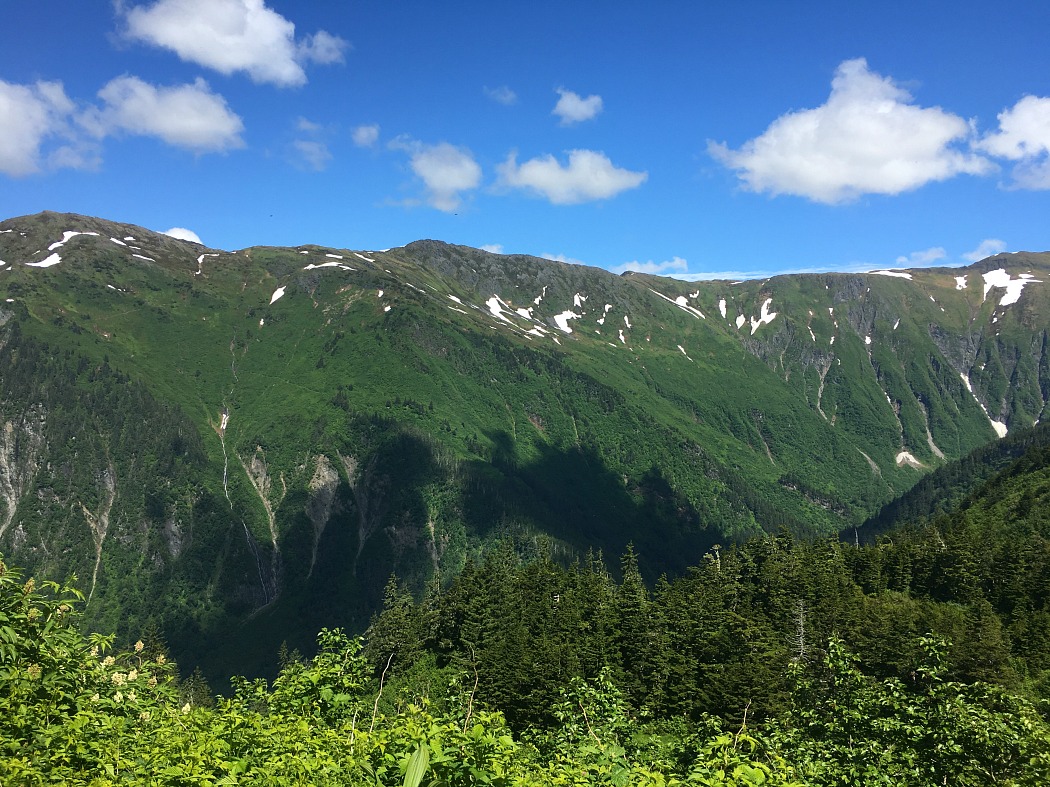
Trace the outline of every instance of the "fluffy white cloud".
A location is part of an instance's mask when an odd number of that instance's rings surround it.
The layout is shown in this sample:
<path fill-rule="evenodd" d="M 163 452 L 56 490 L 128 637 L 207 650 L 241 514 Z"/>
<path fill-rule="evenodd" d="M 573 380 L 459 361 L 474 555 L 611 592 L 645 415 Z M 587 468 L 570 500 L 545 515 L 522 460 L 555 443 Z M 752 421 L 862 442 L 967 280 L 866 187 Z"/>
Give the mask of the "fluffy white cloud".
<path fill-rule="evenodd" d="M 0 80 L 0 172 L 13 176 L 24 176 L 39 171 L 41 167 L 41 149 L 45 140 L 51 137 L 67 135 L 68 118 L 75 107 L 66 95 L 61 83 L 39 81 L 32 85 L 11 84 Z M 72 157 L 73 148 L 62 148 L 53 155 L 52 166 L 76 166 L 82 163 Z"/>
<path fill-rule="evenodd" d="M 998 132 L 986 135 L 978 144 L 978 148 L 994 156 L 1018 162 L 1013 171 L 1014 183 L 1017 187 L 1029 189 L 1050 189 L 1050 161 L 1047 156 L 1050 151 L 1050 98 L 1026 96 L 998 115 L 999 127 Z"/>
<path fill-rule="evenodd" d="M 981 242 L 977 248 L 970 252 L 961 255 L 963 259 L 972 262 L 976 262 L 986 258 L 1007 251 L 1007 245 L 1004 241 L 997 239 L 986 239 Z"/>
<path fill-rule="evenodd" d="M 891 80 L 870 70 L 863 58 L 843 62 L 837 69 L 828 101 L 820 107 L 788 113 L 775 120 L 763 134 L 735 150 L 709 140 L 708 151 L 716 159 L 736 172 L 748 189 L 758 192 L 799 195 L 821 203 L 838 204 L 869 193 L 894 195 L 961 174 L 985 174 L 995 169 L 993 164 L 981 156 L 952 148 L 953 143 L 970 138 L 971 129 L 966 120 L 937 107 L 924 108 L 913 104 L 911 95 Z"/>
<path fill-rule="evenodd" d="M 151 5 L 131 7 L 125 14 L 127 36 L 175 52 L 181 59 L 227 74 L 243 71 L 255 82 L 289 86 L 302 85 L 307 81 L 303 65 L 310 62 L 326 64 L 341 61 L 348 42 L 323 30 L 297 41 L 293 23 L 266 6 L 263 0 L 158 0 Z"/>
<path fill-rule="evenodd" d="M 352 139 L 355 145 L 362 147 L 371 147 L 378 141 L 380 130 L 379 124 L 370 124 L 368 125 L 361 125 L 353 129 L 352 134 Z"/>
<path fill-rule="evenodd" d="M 503 248 L 502 244 L 486 244 L 479 247 L 481 250 L 496 254 L 503 254 Z"/>
<path fill-rule="evenodd" d="M 162 234 L 178 239 L 204 245 L 199 236 L 191 230 L 180 227 L 173 227 L 163 232 Z"/>
<path fill-rule="evenodd" d="M 627 271 L 650 274 L 663 275 L 674 273 L 685 273 L 688 269 L 688 264 L 686 260 L 675 255 L 672 260 L 660 262 L 649 261 L 645 262 L 634 261 L 624 263 L 611 269 L 615 273 L 623 273 Z"/>
<path fill-rule="evenodd" d="M 332 159 L 332 155 L 327 145 L 323 141 L 298 139 L 292 142 L 292 146 L 295 151 L 298 162 L 306 168 L 318 172 L 325 170 Z"/>
<path fill-rule="evenodd" d="M 568 152 L 568 165 L 562 165 L 551 155 L 542 156 L 517 164 L 515 153 L 511 153 L 498 169 L 501 184 L 514 188 L 521 188 L 542 195 L 555 204 L 573 204 L 610 198 L 624 191 L 638 187 L 648 178 L 648 172 L 635 172 L 615 167 L 603 153 L 589 150 L 573 150 Z"/>
<path fill-rule="evenodd" d="M 194 83 L 167 87 L 158 87 L 131 76 L 122 76 L 111 81 L 98 92 L 104 105 L 84 114 L 80 119 L 85 128 L 99 137 L 121 132 L 156 137 L 169 144 L 199 152 L 216 152 L 240 147 L 244 144 L 240 136 L 244 128 L 241 118 L 232 112 L 222 97 L 212 92 L 203 80 L 197 79 Z"/>
<path fill-rule="evenodd" d="M 591 95 L 585 98 L 574 92 L 561 88 L 555 89 L 560 98 L 551 113 L 559 116 L 561 125 L 570 125 L 592 119 L 602 111 L 603 105 L 602 98 L 598 95 Z"/>
<path fill-rule="evenodd" d="M 518 99 L 517 94 L 507 86 L 504 85 L 496 88 L 491 88 L 485 87 L 484 91 L 487 96 L 494 101 L 507 106 L 515 104 Z"/>
<path fill-rule="evenodd" d="M 407 137 L 400 137 L 388 143 L 391 149 L 407 151 L 410 156 L 409 165 L 415 175 L 421 179 L 427 191 L 427 201 L 432 207 L 445 212 L 452 212 L 458 209 L 462 201 L 462 193 L 477 188 L 481 181 L 482 171 L 469 150 L 444 142 L 433 145 L 427 145 Z"/>
<path fill-rule="evenodd" d="M 941 247 L 932 247 L 928 249 L 913 252 L 906 256 L 900 256 L 895 260 L 898 265 L 910 267 L 919 267 L 930 264 L 947 257 L 945 249 Z"/>
<path fill-rule="evenodd" d="M 986 135 L 977 146 L 995 156 L 1012 160 L 1018 160 L 1042 155 L 1050 151 L 1050 98 L 1041 98 L 1033 96 L 1025 96 L 1012 107 L 998 114 L 999 129 L 997 133 Z"/>

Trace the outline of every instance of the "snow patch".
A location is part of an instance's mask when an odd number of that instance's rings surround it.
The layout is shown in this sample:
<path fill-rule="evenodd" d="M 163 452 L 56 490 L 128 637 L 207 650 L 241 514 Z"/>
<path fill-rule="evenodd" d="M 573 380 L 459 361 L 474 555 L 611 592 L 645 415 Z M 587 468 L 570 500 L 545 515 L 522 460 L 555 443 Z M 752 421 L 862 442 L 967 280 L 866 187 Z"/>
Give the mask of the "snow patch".
<path fill-rule="evenodd" d="M 582 308 L 583 304 L 587 299 L 587 296 L 583 296 L 579 293 L 575 293 L 573 300 L 574 308 Z"/>
<path fill-rule="evenodd" d="M 340 255 L 332 253 L 327 253 L 324 255 L 328 258 L 339 259 L 339 260 L 343 259 L 342 255 Z"/>
<path fill-rule="evenodd" d="M 546 290 L 548 286 L 544 285 L 540 295 L 536 297 L 533 301 L 534 305 L 538 306 L 542 300 L 545 296 Z"/>
<path fill-rule="evenodd" d="M 811 336 L 812 341 L 815 342 L 816 338 L 814 332 L 813 332 L 811 327 L 809 327 L 809 332 Z"/>
<path fill-rule="evenodd" d="M 271 305 L 285 295 L 286 286 L 281 286 L 274 291 L 271 297 L 270 302 Z"/>
<path fill-rule="evenodd" d="M 378 298 L 382 298 L 384 294 L 384 290 L 380 289 L 379 291 L 378 289 L 377 296 Z"/>
<path fill-rule="evenodd" d="M 630 329 L 632 328 L 628 315 L 624 315 L 624 322 L 627 328 Z"/>
<path fill-rule="evenodd" d="M 355 252 L 354 251 L 354 255 L 363 260 L 370 263 L 375 263 L 375 260 L 359 253 Z"/>
<path fill-rule="evenodd" d="M 693 359 L 692 360 L 686 351 L 682 346 L 683 345 L 677 345 L 678 348 L 681 352 L 688 360 L 692 361 Z"/>
<path fill-rule="evenodd" d="M 571 334 L 572 330 L 568 324 L 568 320 L 574 319 L 578 319 L 582 316 L 571 311 L 565 311 L 553 317 L 558 329 L 567 334 Z"/>
<path fill-rule="evenodd" d="M 727 315 L 727 300 L 723 298 L 718 301 L 718 307 L 721 315 L 724 320 Z"/>
<path fill-rule="evenodd" d="M 866 335 L 865 338 L 865 345 L 871 345 L 872 340 L 870 335 Z"/>
<path fill-rule="evenodd" d="M 127 244 L 123 242 L 123 241 L 116 238 L 111 237 L 109 240 L 114 243 L 123 246 L 127 247 Z"/>
<path fill-rule="evenodd" d="M 518 315 L 526 319 L 532 320 L 532 314 L 533 308 L 532 307 L 528 308 L 516 308 L 515 310 Z"/>
<path fill-rule="evenodd" d="M 986 407 L 980 401 L 974 392 L 970 381 L 968 377 L 964 372 L 959 374 L 966 387 L 989 420 L 994 430 L 1000 438 L 1005 437 L 1008 432 L 1008 428 L 1003 422 L 992 419 Z"/>
<path fill-rule="evenodd" d="M 461 299 L 454 295 L 450 294 L 447 297 L 456 303 L 462 305 L 462 303 Z"/>
<path fill-rule="evenodd" d="M 672 299 L 650 288 L 650 291 L 672 304 L 698 318 L 706 318 L 700 311 L 688 305 L 687 299 L 683 296 L 679 296 L 675 299 Z"/>
<path fill-rule="evenodd" d="M 500 299 L 497 295 L 494 295 L 486 301 L 486 305 L 493 316 L 500 320 L 514 326 L 513 322 L 503 315 L 504 307 L 509 311 L 511 307 Z"/>
<path fill-rule="evenodd" d="M 99 232 L 64 231 L 63 234 L 62 240 L 51 244 L 48 248 L 48 251 L 52 251 L 64 245 L 72 238 L 79 235 L 99 236 Z"/>
<path fill-rule="evenodd" d="M 156 260 L 147 256 L 142 255 L 138 254 L 132 254 L 132 258 L 133 257 L 146 261 L 155 262 Z"/>
<path fill-rule="evenodd" d="M 769 307 L 773 298 L 767 298 L 763 303 L 761 307 L 761 312 L 759 318 L 751 318 L 751 332 L 752 336 L 763 324 L 771 323 L 773 319 L 777 316 L 778 312 L 769 312 Z"/>
<path fill-rule="evenodd" d="M 903 271 L 885 270 L 876 270 L 868 272 L 873 275 L 880 275 L 905 279 L 910 280 L 912 279 L 912 274 Z"/>
<path fill-rule="evenodd" d="M 26 265 L 30 267 L 47 268 L 60 263 L 62 259 L 58 253 L 53 253 L 40 262 L 32 263 L 26 263 Z"/>
<path fill-rule="evenodd" d="M 1005 269 L 1002 268 L 982 274 L 984 281 L 984 290 L 983 299 L 987 298 L 989 291 L 994 287 L 1005 288 L 1006 292 L 999 302 L 999 306 L 1007 306 L 1016 303 L 1019 299 L 1025 285 L 1031 283 L 1041 283 L 1041 281 L 1031 278 L 1031 274 L 1022 274 L 1020 278 L 1014 280 Z"/>
<path fill-rule="evenodd" d="M 305 250 L 302 250 L 298 253 L 305 255 L 309 254 L 309 251 Z"/>
<path fill-rule="evenodd" d="M 966 289 L 967 285 L 967 275 L 964 275 L 955 277 L 956 285 L 956 290 L 962 290 Z"/>
<path fill-rule="evenodd" d="M 736 319 L 735 324 L 737 329 L 740 329 L 746 321 L 746 317 L 742 314 L 739 314 Z"/>
<path fill-rule="evenodd" d="M 895 322 L 893 326 L 893 330 L 896 330 L 898 327 L 900 323 L 900 319 L 898 318 Z"/>
<path fill-rule="evenodd" d="M 388 305 L 384 307 L 384 311 L 385 313 L 390 311 L 392 307 L 389 305 Z"/>
<path fill-rule="evenodd" d="M 622 329 L 619 329 L 618 334 L 619 339 L 621 343 L 626 344 L 626 340 L 624 336 L 624 333 Z"/>
<path fill-rule="evenodd" d="M 323 268 L 336 267 L 344 270 L 353 271 L 354 269 L 341 263 L 335 261 L 318 264 L 309 264 L 303 267 L 303 270 L 310 270 Z"/>

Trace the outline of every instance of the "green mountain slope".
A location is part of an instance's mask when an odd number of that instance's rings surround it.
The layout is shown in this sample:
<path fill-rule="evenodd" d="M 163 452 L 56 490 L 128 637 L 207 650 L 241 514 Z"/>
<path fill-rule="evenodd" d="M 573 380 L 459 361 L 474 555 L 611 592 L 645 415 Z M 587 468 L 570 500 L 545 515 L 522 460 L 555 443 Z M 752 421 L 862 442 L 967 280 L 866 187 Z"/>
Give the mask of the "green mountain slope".
<path fill-rule="evenodd" d="M 4 354 L 0 406 L 0 550 L 38 574 L 90 577 L 88 619 L 108 629 L 136 632 L 153 621 L 184 660 L 220 670 L 231 657 L 251 671 L 250 654 L 274 654 L 278 643 L 306 644 L 321 624 L 361 626 L 379 603 L 386 578 L 395 570 L 419 591 L 433 578 L 447 577 L 498 538 L 548 539 L 566 559 L 593 547 L 617 555 L 633 540 L 647 576 L 683 570 L 717 542 L 782 528 L 801 534 L 829 533 L 863 520 L 930 470 L 1042 415 L 1050 390 L 1047 338 L 1050 256 L 1001 255 L 968 268 L 853 275 L 785 276 L 762 282 L 679 282 L 423 241 L 381 252 L 307 246 L 220 251 L 97 218 L 46 213 L 0 223 L 0 352 Z"/>

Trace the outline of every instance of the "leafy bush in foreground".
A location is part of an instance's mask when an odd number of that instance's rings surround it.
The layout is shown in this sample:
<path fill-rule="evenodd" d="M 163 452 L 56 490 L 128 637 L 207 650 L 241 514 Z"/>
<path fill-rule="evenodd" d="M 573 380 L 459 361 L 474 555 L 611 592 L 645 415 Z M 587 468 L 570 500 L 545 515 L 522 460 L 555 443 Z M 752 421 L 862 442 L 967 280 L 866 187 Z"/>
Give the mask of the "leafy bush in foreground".
<path fill-rule="evenodd" d="M 557 724 L 514 737 L 500 713 L 475 706 L 476 681 L 464 679 L 445 701 L 411 697 L 381 703 L 383 687 L 372 682 L 360 641 L 327 629 L 318 634 L 318 654 L 309 661 L 289 660 L 273 684 L 237 679 L 231 698 L 217 698 L 212 707 L 188 701 L 164 652 L 139 642 L 125 652 L 112 653 L 110 638 L 81 635 L 76 627 L 80 594 L 72 587 L 49 583 L 39 586 L 0 564 L 0 783 L 15 785 L 217 784 L 433 786 L 480 785 L 755 785 L 986 784 L 1037 785 L 1050 778 L 1050 728 L 1028 703 L 986 686 L 963 686 L 940 680 L 936 641 L 925 642 L 931 663 L 915 672 L 918 689 L 865 677 L 837 642 L 815 668 L 794 668 L 791 712 L 758 733 L 744 726 L 731 735 L 713 718 L 641 723 L 606 669 L 594 680 L 573 679 L 550 712 Z"/>

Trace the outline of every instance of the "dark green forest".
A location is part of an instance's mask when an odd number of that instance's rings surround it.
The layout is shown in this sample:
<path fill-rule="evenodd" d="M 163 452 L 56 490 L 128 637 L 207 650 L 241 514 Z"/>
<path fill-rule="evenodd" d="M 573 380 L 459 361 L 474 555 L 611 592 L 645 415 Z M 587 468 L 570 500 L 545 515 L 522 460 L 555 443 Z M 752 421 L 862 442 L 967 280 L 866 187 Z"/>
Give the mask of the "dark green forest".
<path fill-rule="evenodd" d="M 0 579 L 0 720 L 4 784 L 140 784 L 631 785 L 1042 785 L 1050 776 L 1050 448 L 1041 431 L 1021 439 L 1025 449 L 943 512 L 893 527 L 868 544 L 830 538 L 805 540 L 782 533 L 713 549 L 684 575 L 645 583 L 632 547 L 612 572 L 598 553 L 565 564 L 542 538 L 505 540 L 445 585 L 436 583 L 417 598 L 391 576 L 382 609 L 360 641 L 326 628 L 309 654 L 282 647 L 275 680 L 234 678 L 229 691 L 215 695 L 199 674 L 180 677 L 157 630 L 114 650 L 112 637 L 79 632 L 80 594 L 71 586 L 36 582 L 5 566 Z"/>

